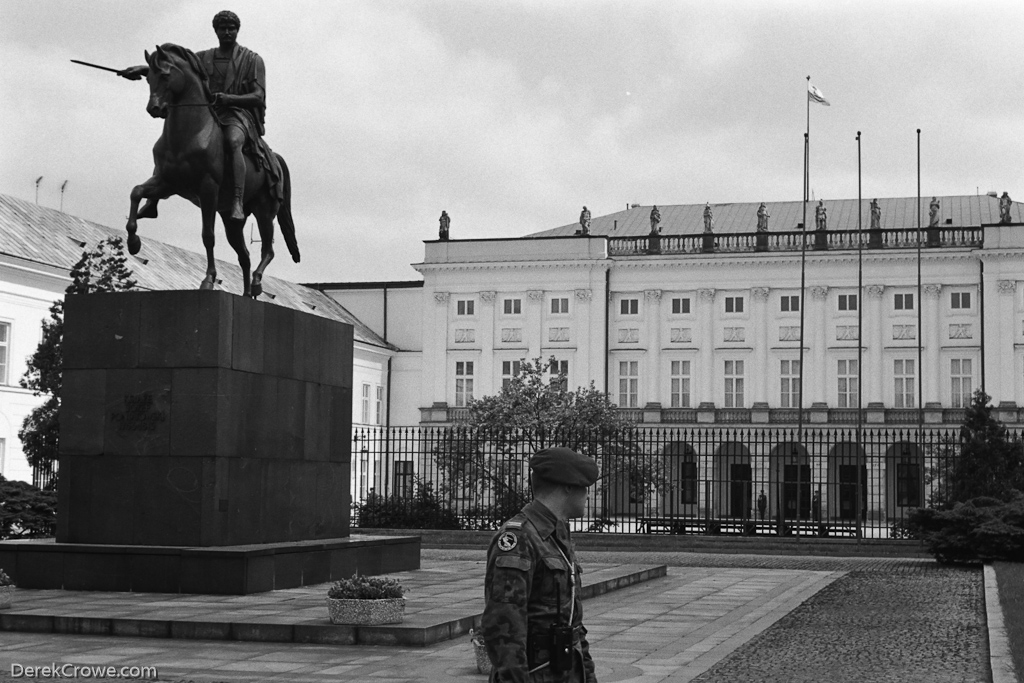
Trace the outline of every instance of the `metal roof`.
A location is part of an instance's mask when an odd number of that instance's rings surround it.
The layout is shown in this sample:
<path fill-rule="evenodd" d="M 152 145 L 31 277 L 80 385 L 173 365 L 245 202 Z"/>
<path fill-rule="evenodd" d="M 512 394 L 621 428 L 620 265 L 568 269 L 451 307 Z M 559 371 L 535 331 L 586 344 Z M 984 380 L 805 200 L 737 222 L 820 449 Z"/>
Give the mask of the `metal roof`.
<path fill-rule="evenodd" d="M 84 249 L 94 247 L 99 241 L 112 236 L 125 237 L 124 232 L 0 193 L 0 254 L 49 266 L 68 272 L 80 258 Z M 128 256 L 128 262 L 139 287 L 146 290 L 193 290 L 205 275 L 206 256 L 170 245 L 147 237 L 138 256 Z M 258 299 L 323 317 L 353 324 L 355 341 L 384 348 L 396 349 L 335 300 L 318 290 L 267 275 L 263 281 L 264 292 Z M 217 289 L 241 295 L 241 271 L 238 265 L 217 259 L 218 279 Z"/>
<path fill-rule="evenodd" d="M 940 204 L 940 225 L 967 227 L 998 223 L 1000 218 L 998 198 L 988 195 L 938 196 Z M 645 205 L 591 219 L 591 235 L 636 237 L 650 234 L 650 215 L 653 205 Z M 705 204 L 689 205 L 659 205 L 661 235 L 682 235 L 703 233 L 704 228 L 703 215 Z M 758 203 L 711 204 L 714 220 L 714 232 L 721 234 L 756 232 Z M 917 228 L 917 198 L 878 198 L 882 229 Z M 793 231 L 803 220 L 803 201 L 787 202 L 765 202 L 769 218 L 769 231 Z M 832 230 L 856 230 L 858 226 L 858 201 L 854 199 L 822 200 L 827 212 L 827 229 Z M 526 237 L 552 237 L 573 236 L 580 227 L 578 221 L 554 229 L 533 233 Z M 928 226 L 931 197 L 921 197 L 921 227 Z M 862 228 L 869 227 L 871 198 L 864 198 L 861 207 Z M 807 202 L 807 229 L 815 227 L 815 210 L 818 200 Z M 1012 222 L 1021 222 L 1024 217 L 1020 202 L 1012 202 L 1011 213 Z"/>

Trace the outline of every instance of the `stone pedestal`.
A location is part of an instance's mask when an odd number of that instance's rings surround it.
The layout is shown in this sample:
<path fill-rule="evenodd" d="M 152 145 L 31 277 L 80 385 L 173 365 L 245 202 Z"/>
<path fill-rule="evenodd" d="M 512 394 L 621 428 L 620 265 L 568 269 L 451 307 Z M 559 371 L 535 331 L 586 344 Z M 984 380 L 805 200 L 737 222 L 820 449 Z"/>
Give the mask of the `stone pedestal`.
<path fill-rule="evenodd" d="M 87 589 L 247 593 L 332 580 L 349 536 L 353 342 L 351 325 L 214 290 L 77 295 L 66 297 L 57 542 L 39 550 L 53 560 L 59 551 L 61 572 L 48 571 L 47 587 Z M 32 544 L 18 544 L 18 584 L 27 585 L 19 566 L 31 566 Z M 419 567 L 417 537 L 414 567 L 408 555 L 385 572 Z M 0 545 L 0 560 L 9 551 Z"/>

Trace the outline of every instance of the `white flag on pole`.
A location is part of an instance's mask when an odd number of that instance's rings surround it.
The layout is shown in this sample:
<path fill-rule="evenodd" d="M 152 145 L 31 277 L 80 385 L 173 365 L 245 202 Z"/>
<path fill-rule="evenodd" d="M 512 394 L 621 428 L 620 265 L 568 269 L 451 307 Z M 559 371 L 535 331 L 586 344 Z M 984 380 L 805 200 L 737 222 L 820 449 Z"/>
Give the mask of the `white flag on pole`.
<path fill-rule="evenodd" d="M 818 89 L 813 85 L 808 82 L 808 96 L 809 100 L 822 104 L 826 106 L 830 106 L 830 103 L 826 99 L 819 89 Z"/>

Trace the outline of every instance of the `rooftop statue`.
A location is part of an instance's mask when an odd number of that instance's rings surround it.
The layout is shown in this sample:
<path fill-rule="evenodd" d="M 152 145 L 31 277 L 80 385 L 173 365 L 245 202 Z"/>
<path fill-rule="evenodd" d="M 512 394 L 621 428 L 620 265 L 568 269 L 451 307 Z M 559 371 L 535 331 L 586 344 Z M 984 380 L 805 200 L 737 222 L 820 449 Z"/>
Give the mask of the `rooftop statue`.
<path fill-rule="evenodd" d="M 815 215 L 816 231 L 827 231 L 827 211 L 823 204 L 823 200 L 819 200 L 818 206 L 815 209 Z"/>
<path fill-rule="evenodd" d="M 714 225 L 713 213 L 709 203 L 707 203 L 703 212 L 704 228 L 704 233 L 712 233 Z"/>
<path fill-rule="evenodd" d="M 591 213 L 586 206 L 583 206 L 579 219 L 579 223 L 581 227 L 581 234 L 586 235 L 590 235 L 591 219 Z"/>
<path fill-rule="evenodd" d="M 767 211 L 765 203 L 762 202 L 757 211 L 757 232 L 768 232 L 768 220 L 770 216 Z"/>
<path fill-rule="evenodd" d="M 934 195 L 930 203 L 929 218 L 929 227 L 937 227 L 939 224 L 940 203 Z"/>
<path fill-rule="evenodd" d="M 165 119 L 163 132 L 153 149 L 155 168 L 152 177 L 132 190 L 130 213 L 127 224 L 129 252 L 136 255 L 142 246 L 137 233 L 137 218 L 156 218 L 158 201 L 177 194 L 202 208 L 203 242 L 208 258 L 207 273 L 199 288 L 212 290 L 216 282 L 216 268 L 213 254 L 215 213 L 220 213 L 230 245 L 235 249 L 243 275 L 243 293 L 247 296 L 259 297 L 263 272 L 273 258 L 274 219 L 278 218 L 285 241 L 295 263 L 300 259 L 290 207 L 290 175 L 282 156 L 273 153 L 264 141 L 265 73 L 263 61 L 256 53 L 236 43 L 241 20 L 233 13 L 225 10 L 214 17 L 213 24 L 220 46 L 197 53 L 170 43 L 157 47 L 154 54 L 145 53 L 147 64 L 124 69 L 117 74 L 134 81 L 146 77 L 151 91 L 146 111 L 153 117 Z M 262 256 L 250 279 L 250 260 L 243 233 L 246 217 L 255 215 L 261 236 Z M 147 200 L 140 210 L 139 201 Z"/>
<path fill-rule="evenodd" d="M 1000 218 L 1000 223 L 1007 224 L 1012 222 L 1011 213 L 1012 201 L 1007 192 L 1004 191 L 999 200 Z"/>
<path fill-rule="evenodd" d="M 650 214 L 651 232 L 652 234 L 660 232 L 660 228 L 661 216 L 658 206 L 654 205 Z"/>
<path fill-rule="evenodd" d="M 443 210 L 439 220 L 439 239 L 442 241 L 448 241 L 450 232 L 450 218 L 445 210 Z"/>
<path fill-rule="evenodd" d="M 879 207 L 877 199 L 873 199 L 870 205 L 870 230 L 881 230 L 880 220 L 881 222 L 881 211 Z"/>

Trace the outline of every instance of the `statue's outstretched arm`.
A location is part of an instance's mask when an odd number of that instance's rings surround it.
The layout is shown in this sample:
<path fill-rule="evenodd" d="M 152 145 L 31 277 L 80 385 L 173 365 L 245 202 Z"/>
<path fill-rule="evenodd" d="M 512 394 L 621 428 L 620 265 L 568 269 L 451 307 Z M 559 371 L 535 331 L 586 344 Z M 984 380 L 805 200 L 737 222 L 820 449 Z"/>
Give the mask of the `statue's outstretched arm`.
<path fill-rule="evenodd" d="M 146 77 L 148 74 L 149 69 L 148 65 L 139 65 L 137 66 L 133 66 L 117 72 L 118 75 L 129 80 L 139 80 Z"/>

